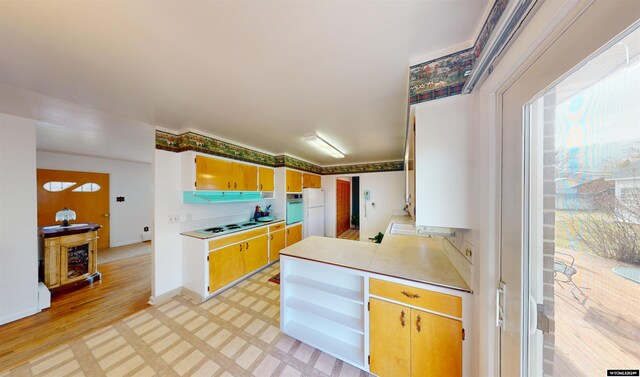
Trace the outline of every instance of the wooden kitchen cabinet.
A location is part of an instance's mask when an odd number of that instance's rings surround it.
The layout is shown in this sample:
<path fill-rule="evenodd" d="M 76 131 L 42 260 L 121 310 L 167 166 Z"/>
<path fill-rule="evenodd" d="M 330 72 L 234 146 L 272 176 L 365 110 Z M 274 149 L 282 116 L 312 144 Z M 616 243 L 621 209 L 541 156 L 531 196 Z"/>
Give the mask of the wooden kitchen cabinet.
<path fill-rule="evenodd" d="M 269 248 L 269 237 L 265 235 L 244 242 L 243 258 L 244 262 L 244 275 L 248 274 L 267 264 L 269 260 Z"/>
<path fill-rule="evenodd" d="M 275 261 L 279 259 L 279 253 L 285 246 L 285 229 L 276 231 L 269 235 L 269 262 Z"/>
<path fill-rule="evenodd" d="M 301 172 L 287 169 L 286 172 L 286 192 L 302 192 L 303 176 Z"/>
<path fill-rule="evenodd" d="M 460 320 L 377 298 L 370 298 L 370 340 L 371 372 L 381 377 L 404 375 L 414 377 L 431 376 L 462 376 L 462 346 L 464 331 Z M 461 299 L 458 297 L 377 279 L 370 279 L 370 294 L 420 307 L 458 317 L 462 316 Z"/>
<path fill-rule="evenodd" d="M 462 376 L 462 349 L 463 335 L 462 322 L 460 321 L 417 309 L 411 309 L 411 376 L 415 377 L 422 376 Z"/>
<path fill-rule="evenodd" d="M 237 191 L 258 191 L 258 170 L 256 166 L 236 162 L 232 162 L 233 189 Z"/>
<path fill-rule="evenodd" d="M 242 252 L 245 244 L 242 242 L 211 251 L 209 254 L 209 282 L 208 293 L 212 293 L 221 288 L 238 279 L 244 275 L 244 264 Z"/>
<path fill-rule="evenodd" d="M 308 173 L 303 173 L 303 187 L 306 188 L 321 188 L 321 178 L 319 175 Z"/>
<path fill-rule="evenodd" d="M 216 159 L 198 155 L 195 158 L 195 188 L 198 190 L 228 190 L 232 188 L 232 162 L 224 160 Z"/>
<path fill-rule="evenodd" d="M 195 190 L 225 191 L 258 191 L 258 170 L 257 166 L 226 160 L 197 155 L 195 157 Z"/>
<path fill-rule="evenodd" d="M 286 245 L 287 247 L 292 245 L 302 240 L 302 224 L 297 224 L 286 228 L 286 232 L 285 230 L 286 236 Z"/>
<path fill-rule="evenodd" d="M 259 184 L 258 191 L 274 191 L 274 170 L 269 168 L 259 167 L 258 171 L 259 175 Z"/>
<path fill-rule="evenodd" d="M 380 376 L 411 376 L 411 340 L 410 309 L 405 306 L 372 298 L 370 302 L 370 346 L 371 362 L 370 366 L 371 372 Z"/>

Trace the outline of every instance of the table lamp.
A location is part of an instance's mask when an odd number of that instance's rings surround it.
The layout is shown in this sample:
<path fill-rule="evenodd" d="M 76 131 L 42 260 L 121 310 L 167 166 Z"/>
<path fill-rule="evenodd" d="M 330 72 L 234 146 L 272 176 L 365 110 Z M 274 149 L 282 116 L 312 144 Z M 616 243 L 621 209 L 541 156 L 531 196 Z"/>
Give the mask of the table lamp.
<path fill-rule="evenodd" d="M 56 221 L 63 221 L 62 227 L 67 227 L 71 224 L 69 224 L 69 220 L 75 220 L 76 218 L 76 212 L 65 207 L 63 210 L 57 212 L 55 218 Z"/>

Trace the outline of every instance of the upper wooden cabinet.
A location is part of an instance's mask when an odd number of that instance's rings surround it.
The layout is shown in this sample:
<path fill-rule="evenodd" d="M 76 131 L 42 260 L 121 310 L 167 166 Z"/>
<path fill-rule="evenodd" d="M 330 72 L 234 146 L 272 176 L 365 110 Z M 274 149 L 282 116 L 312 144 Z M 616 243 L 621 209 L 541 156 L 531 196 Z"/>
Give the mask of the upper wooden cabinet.
<path fill-rule="evenodd" d="M 258 170 L 256 166 L 236 162 L 232 162 L 233 190 L 242 191 L 258 191 L 258 178 L 257 176 Z"/>
<path fill-rule="evenodd" d="M 274 191 L 274 170 L 270 168 L 259 167 L 258 171 L 259 173 L 259 184 L 258 191 Z"/>
<path fill-rule="evenodd" d="M 321 178 L 319 175 L 308 173 L 303 173 L 303 187 L 306 188 L 320 188 L 321 186 Z"/>
<path fill-rule="evenodd" d="M 232 175 L 232 162 L 230 161 L 217 159 L 197 155 L 195 158 L 195 188 L 198 190 L 227 190 L 232 189 L 231 185 Z"/>
<path fill-rule="evenodd" d="M 286 192 L 302 192 L 302 188 L 303 176 L 301 172 L 287 169 L 286 172 Z"/>
<path fill-rule="evenodd" d="M 258 191 L 258 170 L 257 166 L 243 163 L 198 155 L 186 155 L 183 160 L 183 190 L 187 191 L 198 190 L 225 191 Z"/>

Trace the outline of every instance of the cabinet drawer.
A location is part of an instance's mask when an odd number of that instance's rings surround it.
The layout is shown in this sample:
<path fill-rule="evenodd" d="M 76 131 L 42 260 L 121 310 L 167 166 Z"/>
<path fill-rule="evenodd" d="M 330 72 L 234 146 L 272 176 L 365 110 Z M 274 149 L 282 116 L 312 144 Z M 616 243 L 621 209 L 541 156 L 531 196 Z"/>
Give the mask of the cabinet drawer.
<path fill-rule="evenodd" d="M 209 250 L 216 249 L 221 247 L 253 238 L 258 236 L 267 234 L 267 227 L 263 227 L 261 228 L 242 233 L 231 235 L 221 238 L 215 239 L 209 242 Z"/>
<path fill-rule="evenodd" d="M 370 289 L 370 294 L 378 296 L 441 313 L 460 318 L 462 317 L 462 301 L 461 297 L 454 296 L 413 287 L 372 278 L 371 277 L 369 285 Z"/>
<path fill-rule="evenodd" d="M 272 232 L 283 229 L 285 228 L 285 224 L 286 223 L 282 222 L 277 224 L 269 226 L 269 232 Z"/>

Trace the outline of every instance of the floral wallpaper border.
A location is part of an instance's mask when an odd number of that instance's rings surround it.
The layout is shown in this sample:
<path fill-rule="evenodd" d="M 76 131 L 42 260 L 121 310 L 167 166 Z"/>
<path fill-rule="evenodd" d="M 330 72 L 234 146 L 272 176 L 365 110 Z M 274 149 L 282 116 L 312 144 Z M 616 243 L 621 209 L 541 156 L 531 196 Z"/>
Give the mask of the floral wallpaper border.
<path fill-rule="evenodd" d="M 453 95 L 460 94 L 477 58 L 479 57 L 508 4 L 509 0 L 496 0 L 472 48 L 460 51 L 409 67 L 409 105 L 415 104 Z"/>
<path fill-rule="evenodd" d="M 178 135 L 156 129 L 155 135 L 156 149 L 179 153 L 185 151 L 193 151 L 271 167 L 287 167 L 321 175 L 348 174 L 394 171 L 402 171 L 404 167 L 403 161 L 398 161 L 330 166 L 320 166 L 285 155 L 272 155 L 236 145 L 192 132 L 188 132 Z"/>

